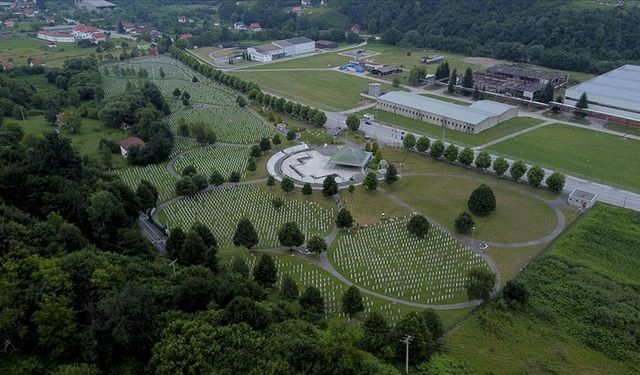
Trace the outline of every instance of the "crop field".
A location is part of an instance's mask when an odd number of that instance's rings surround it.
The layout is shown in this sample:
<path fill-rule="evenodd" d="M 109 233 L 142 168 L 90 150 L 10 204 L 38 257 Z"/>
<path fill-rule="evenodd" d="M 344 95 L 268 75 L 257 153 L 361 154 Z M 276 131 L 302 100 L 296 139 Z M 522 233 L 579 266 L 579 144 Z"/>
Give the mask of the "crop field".
<path fill-rule="evenodd" d="M 214 171 L 218 171 L 227 180 L 232 172 L 240 172 L 243 177 L 246 175 L 246 168 L 249 157 L 249 147 L 239 146 L 217 145 L 212 147 L 204 147 L 193 150 L 180 156 L 176 161 L 174 167 L 177 172 L 181 173 L 184 168 L 190 165 L 194 166 L 198 172 L 206 176 L 210 176 Z"/>
<path fill-rule="evenodd" d="M 544 127 L 491 146 L 490 150 L 509 155 L 514 155 L 525 160 L 553 168 L 564 170 L 568 173 L 589 177 L 593 179 L 606 181 L 640 191 L 640 168 L 636 168 L 640 162 L 640 141 L 623 139 L 617 136 L 570 126 L 557 124 Z"/>
<path fill-rule="evenodd" d="M 542 123 L 543 121 L 538 119 L 527 117 L 516 117 L 500 123 L 493 127 L 477 134 L 466 133 L 450 129 L 445 129 L 445 140 L 464 145 L 473 146 L 477 146 Z M 361 116 L 367 113 L 375 115 L 375 121 L 377 121 L 399 127 L 415 133 L 437 138 L 441 138 L 443 133 L 441 126 L 381 110 L 368 109 L 356 113 Z"/>
<path fill-rule="evenodd" d="M 344 316 L 341 311 L 341 298 L 347 287 L 329 273 L 294 256 L 278 255 L 273 254 L 278 272 L 278 280 L 275 287 L 280 288 L 284 275 L 289 275 L 298 283 L 299 292 L 302 293 L 306 287 L 311 286 L 317 287 L 325 299 L 325 308 L 328 318 L 336 316 Z M 362 295 L 365 308 L 364 315 L 374 311 L 382 313 L 391 325 L 395 324 L 403 315 L 411 311 L 420 311 L 420 309 L 398 304 L 363 293 Z M 223 264 L 230 264 L 235 257 L 242 257 L 252 269 L 260 255 L 249 252 L 242 248 L 227 247 L 222 249 L 219 256 Z M 436 311 L 441 318 L 445 327 L 449 327 L 455 322 L 468 313 L 469 309 L 460 309 L 448 311 Z"/>
<path fill-rule="evenodd" d="M 232 73 L 244 79 L 257 83 L 264 90 L 272 94 L 283 97 L 317 108 L 334 111 L 343 110 L 355 107 L 364 100 L 359 93 L 366 91 L 371 80 L 343 73 L 332 71 L 269 71 L 261 72 L 240 70 Z M 392 85 L 382 84 L 382 91 L 392 91 Z"/>
<path fill-rule="evenodd" d="M 250 219 L 257 231 L 260 241 L 258 247 L 278 247 L 277 232 L 281 225 L 290 221 L 295 221 L 306 236 L 323 235 L 328 233 L 333 224 L 336 211 L 324 207 L 314 202 L 307 202 L 285 199 L 283 207 L 275 208 L 272 202 L 276 195 L 261 190 L 255 186 L 244 185 L 221 189 L 199 194 L 193 197 L 183 199 L 167 207 L 164 211 L 170 227 L 179 226 L 187 229 L 196 221 L 200 221 L 209 227 L 219 241 L 223 246 L 231 244 L 236 227 L 241 218 L 246 217 Z"/>
<path fill-rule="evenodd" d="M 640 300 L 638 260 L 640 213 L 599 203 L 580 219 L 545 253 L 528 266 L 518 279 L 529 287 L 530 297 L 525 308 L 508 310 L 494 303 L 465 322 L 447 338 L 444 346 L 448 354 L 467 363 L 472 373 L 484 373 L 497 370 L 506 373 L 545 373 L 568 374 L 584 373 L 611 374 L 637 374 L 640 370 L 640 353 L 637 346 L 637 328 L 640 324 L 640 308 L 636 302 Z"/>
<path fill-rule="evenodd" d="M 432 304 L 456 303 L 467 300 L 465 285 L 467 271 L 475 267 L 482 267 L 486 264 L 483 259 L 442 230 L 433 226 L 425 239 L 419 239 L 410 235 L 405 228 L 411 216 L 405 216 L 397 220 L 390 220 L 339 238 L 337 245 L 330 255 L 332 262 L 341 273 L 350 280 L 360 286 L 386 295 L 393 296 L 409 301 Z"/>
<path fill-rule="evenodd" d="M 247 110 L 242 110 L 237 107 L 226 107 L 222 106 L 218 107 L 206 106 L 208 107 L 199 107 L 186 110 L 170 115 L 167 120 L 171 129 L 174 133 L 178 131 L 178 119 L 182 117 L 189 124 L 202 123 L 213 131 L 216 135 L 218 141 L 241 144 L 249 144 L 256 143 L 263 137 L 271 137 L 275 134 L 275 130 L 266 124 Z"/>
<path fill-rule="evenodd" d="M 154 165 L 140 166 L 132 166 L 116 171 L 115 173 L 120 176 L 125 183 L 131 188 L 135 190 L 141 180 L 146 180 L 155 186 L 159 194 L 158 203 L 166 201 L 172 198 L 175 194 L 175 184 L 176 180 L 167 172 L 165 164 L 152 164 Z"/>

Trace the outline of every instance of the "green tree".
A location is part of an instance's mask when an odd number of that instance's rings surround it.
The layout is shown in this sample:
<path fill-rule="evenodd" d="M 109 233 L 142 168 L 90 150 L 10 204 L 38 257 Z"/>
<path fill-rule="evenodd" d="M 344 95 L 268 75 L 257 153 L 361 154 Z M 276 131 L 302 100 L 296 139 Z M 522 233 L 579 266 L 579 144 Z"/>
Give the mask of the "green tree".
<path fill-rule="evenodd" d="M 305 183 L 302 188 L 302 191 L 303 195 L 312 195 L 312 188 L 310 184 L 309 183 Z"/>
<path fill-rule="evenodd" d="M 458 159 L 459 150 L 458 147 L 451 143 L 446 148 L 444 152 L 444 157 L 445 155 L 446 159 L 453 163 L 454 162 Z"/>
<path fill-rule="evenodd" d="M 363 185 L 367 190 L 368 191 L 372 191 L 377 189 L 378 182 L 377 178 L 377 174 L 374 172 L 368 172 L 365 177 L 364 182 L 363 180 Z"/>
<path fill-rule="evenodd" d="M 440 339 L 445 333 L 443 325 L 438 314 L 432 309 L 427 309 L 422 311 L 422 315 L 427 326 L 431 333 L 433 341 Z"/>
<path fill-rule="evenodd" d="M 282 143 L 282 141 L 279 135 L 277 134 L 272 138 L 272 142 L 276 147 Z"/>
<path fill-rule="evenodd" d="M 212 185 L 217 186 L 222 185 L 225 181 L 224 177 L 217 171 L 213 171 L 209 179 L 209 183 Z"/>
<path fill-rule="evenodd" d="M 530 185 L 534 187 L 539 187 L 542 182 L 544 178 L 545 173 L 543 169 L 539 166 L 535 166 L 531 168 L 530 168 L 528 172 L 527 173 L 527 178 Z"/>
<path fill-rule="evenodd" d="M 475 166 L 483 171 L 491 166 L 491 157 L 489 153 L 485 151 L 482 151 L 476 156 L 475 161 Z"/>
<path fill-rule="evenodd" d="M 477 267 L 470 270 L 467 275 L 467 280 L 466 284 L 467 294 L 470 300 L 479 299 L 484 301 L 488 301 L 495 284 L 495 274 L 488 269 L 483 267 Z"/>
<path fill-rule="evenodd" d="M 242 296 L 236 296 L 224 309 L 221 315 L 221 323 L 228 325 L 245 323 L 257 330 L 265 329 L 270 323 L 270 316 L 266 309 L 250 298 Z"/>
<path fill-rule="evenodd" d="M 47 295 L 45 294 L 42 301 L 39 303 L 38 310 L 33 313 L 32 320 L 37 330 L 38 343 L 51 357 L 55 358 L 69 352 L 75 343 L 75 336 L 77 332 L 76 313 L 72 307 L 70 299 L 64 296 Z"/>
<path fill-rule="evenodd" d="M 385 178 L 385 182 L 388 184 L 392 184 L 398 180 L 398 175 L 397 170 L 395 164 L 389 164 L 386 170 Z"/>
<path fill-rule="evenodd" d="M 562 174 L 558 172 L 553 172 L 552 174 L 548 176 L 545 182 L 549 189 L 551 191 L 557 194 L 561 192 L 562 192 L 565 182 L 565 176 Z"/>
<path fill-rule="evenodd" d="M 267 186 L 275 186 L 275 179 L 274 177 L 270 175 L 267 179 Z"/>
<path fill-rule="evenodd" d="M 463 212 L 459 214 L 457 218 L 455 220 L 455 226 L 456 230 L 460 233 L 464 233 L 465 234 L 470 232 L 472 228 L 475 224 L 473 218 L 468 212 L 464 211 Z"/>
<path fill-rule="evenodd" d="M 520 304 L 525 304 L 528 300 L 530 293 L 526 285 L 522 282 L 516 279 L 517 280 L 511 280 L 507 282 L 502 291 L 503 298 L 509 302 L 514 302 Z"/>
<path fill-rule="evenodd" d="M 145 209 L 152 208 L 156 206 L 159 194 L 155 186 L 148 181 L 143 179 L 139 183 L 136 189 L 136 196 L 142 208 Z"/>
<path fill-rule="evenodd" d="M 475 214 L 481 216 L 485 216 L 495 211 L 496 207 L 496 201 L 495 196 L 492 189 L 488 186 L 484 184 L 482 184 L 472 192 L 468 200 L 467 205 L 470 211 Z"/>
<path fill-rule="evenodd" d="M 184 243 L 177 256 L 181 263 L 189 264 L 190 265 L 203 264 L 205 259 L 205 255 L 207 251 L 207 247 L 205 243 L 196 230 L 190 229 L 187 233 Z"/>
<path fill-rule="evenodd" d="M 281 289 L 281 293 L 283 297 L 289 300 L 296 300 L 299 296 L 299 291 L 298 286 L 294 279 L 288 274 L 286 274 L 283 279 Z"/>
<path fill-rule="evenodd" d="M 494 160 L 493 165 L 492 167 L 498 177 L 500 177 L 507 171 L 509 167 L 509 163 L 503 157 L 499 157 Z"/>
<path fill-rule="evenodd" d="M 587 109 L 589 105 L 588 98 L 586 92 L 583 92 L 583 93 L 580 97 L 575 106 L 580 109 Z"/>
<path fill-rule="evenodd" d="M 357 114 L 352 114 L 347 117 L 346 123 L 350 130 L 354 131 L 355 132 L 359 129 L 360 125 L 360 119 Z"/>
<path fill-rule="evenodd" d="M 431 147 L 429 152 L 432 157 L 437 159 L 441 157 L 444 152 L 445 148 L 444 144 L 441 140 L 436 140 Z"/>
<path fill-rule="evenodd" d="M 254 172 L 255 171 L 257 167 L 256 162 L 254 158 L 249 158 L 246 169 L 250 172 Z"/>
<path fill-rule="evenodd" d="M 363 324 L 363 337 L 361 341 L 361 345 L 363 349 L 379 356 L 383 353 L 385 347 L 388 346 L 391 341 L 391 331 L 389 325 L 382 314 L 379 312 L 374 311 L 369 313 Z"/>
<path fill-rule="evenodd" d="M 346 315 L 352 316 L 360 312 L 364 311 L 364 306 L 363 302 L 362 297 L 359 290 L 356 286 L 352 285 L 345 292 L 342 298 L 342 310 Z"/>
<path fill-rule="evenodd" d="M 430 227 L 430 224 L 427 219 L 422 214 L 416 214 L 412 216 L 407 225 L 407 229 L 409 233 L 419 238 L 424 238 L 427 234 Z"/>
<path fill-rule="evenodd" d="M 180 97 L 182 94 L 181 90 L 179 88 L 175 88 L 172 93 L 172 95 L 176 98 Z"/>
<path fill-rule="evenodd" d="M 237 171 L 232 171 L 229 177 L 229 182 L 233 182 L 236 183 L 240 181 L 241 176 L 239 172 Z"/>
<path fill-rule="evenodd" d="M 425 66 L 421 65 L 416 65 L 411 68 L 409 73 L 408 80 L 409 85 L 414 86 L 418 86 L 421 82 L 426 76 L 427 74 L 427 70 Z"/>
<path fill-rule="evenodd" d="M 273 285 L 277 280 L 277 268 L 274 262 L 272 257 L 268 254 L 263 254 L 255 267 L 253 271 L 253 277 L 256 282 L 264 287 L 269 287 Z"/>
<path fill-rule="evenodd" d="M 392 86 L 395 87 L 399 87 L 401 83 L 400 78 L 398 77 L 394 77 L 392 81 Z"/>
<path fill-rule="evenodd" d="M 394 335 L 396 339 L 396 358 L 404 360 L 406 353 L 406 345 L 399 341 L 408 334 L 414 338 L 409 348 L 409 355 L 410 363 L 418 363 L 425 360 L 429 353 L 429 349 L 433 341 L 432 335 L 427 326 L 422 315 L 418 312 L 413 311 L 404 315 L 397 323 L 394 330 Z"/>
<path fill-rule="evenodd" d="M 333 175 L 329 175 L 324 179 L 323 184 L 323 192 L 324 196 L 332 196 L 338 193 L 338 186 L 334 176 Z"/>
<path fill-rule="evenodd" d="M 177 181 L 175 185 L 175 191 L 178 196 L 193 196 L 198 192 L 198 188 L 194 182 L 192 178 L 187 176 Z"/>
<path fill-rule="evenodd" d="M 87 209 L 88 218 L 95 238 L 105 242 L 114 242 L 118 229 L 128 224 L 129 220 L 122 203 L 115 195 L 110 192 L 102 190 L 92 194 L 89 199 L 89 205 Z"/>
<path fill-rule="evenodd" d="M 469 89 L 470 89 L 474 87 L 474 80 L 473 73 L 471 69 L 472 68 L 467 67 L 463 76 L 462 81 L 462 87 Z M 467 91 L 465 91 L 465 95 L 469 95 Z"/>
<path fill-rule="evenodd" d="M 521 160 L 517 161 L 512 164 L 510 169 L 510 173 L 512 177 L 515 181 L 519 181 L 522 176 L 524 176 L 527 171 L 527 167 L 525 163 Z"/>
<path fill-rule="evenodd" d="M 166 243 L 166 250 L 168 254 L 172 257 L 177 257 L 184 243 L 186 236 L 184 232 L 179 226 L 170 230 Z"/>
<path fill-rule="evenodd" d="M 455 91 L 455 86 L 457 83 L 457 69 L 454 69 L 453 72 L 452 72 L 448 82 L 447 91 L 451 94 L 453 94 Z"/>
<path fill-rule="evenodd" d="M 309 239 L 307 243 L 307 247 L 309 251 L 316 254 L 320 254 L 323 252 L 327 251 L 327 246 L 328 248 L 326 241 L 321 237 L 317 235 L 314 235 Z"/>
<path fill-rule="evenodd" d="M 197 174 L 197 171 L 194 165 L 188 165 L 183 169 L 182 174 L 183 177 L 189 176 L 189 177 L 194 175 Z"/>
<path fill-rule="evenodd" d="M 309 314 L 316 315 L 323 315 L 325 311 L 324 302 L 322 295 L 318 289 L 314 286 L 308 286 L 304 291 L 298 300 L 303 311 Z"/>
<path fill-rule="evenodd" d="M 407 149 L 411 149 L 415 147 L 416 143 L 416 139 L 414 135 L 410 133 L 408 134 L 406 134 L 403 139 L 403 147 Z"/>
<path fill-rule="evenodd" d="M 416 147 L 416 149 L 421 152 L 426 152 L 430 146 L 430 141 L 428 137 L 422 136 L 417 140 Z"/>
<path fill-rule="evenodd" d="M 459 162 L 463 165 L 468 167 L 469 166 L 473 163 L 474 159 L 474 153 L 472 149 L 468 147 L 465 147 L 460 153 L 458 157 Z"/>
<path fill-rule="evenodd" d="M 271 142 L 269 138 L 265 137 L 261 138 L 259 145 L 261 150 L 261 151 L 265 152 L 271 149 Z"/>
<path fill-rule="evenodd" d="M 281 187 L 284 192 L 288 193 L 294 190 L 294 182 L 290 177 L 286 176 L 285 175 L 282 179 L 281 183 Z"/>
<path fill-rule="evenodd" d="M 297 222 L 285 222 L 280 228 L 277 233 L 278 239 L 281 245 L 292 248 L 297 246 L 301 246 L 305 241 L 304 235 L 296 223 Z"/>
<path fill-rule="evenodd" d="M 545 86 L 543 91 L 538 99 L 540 101 L 544 103 L 548 103 L 552 101 L 553 101 L 554 95 L 554 84 L 550 80 Z"/>
<path fill-rule="evenodd" d="M 336 222 L 338 228 L 350 228 L 353 224 L 353 220 L 352 216 L 350 212 L 344 208 L 341 208 L 337 215 Z"/>
<path fill-rule="evenodd" d="M 249 249 L 255 246 L 259 243 L 259 238 L 257 233 L 253 225 L 248 218 L 244 218 L 239 221 L 233 237 L 233 244 L 236 246 L 241 246 L 245 247 Z"/>
<path fill-rule="evenodd" d="M 289 130 L 286 135 L 287 140 L 294 140 L 296 137 L 296 132 L 292 131 L 294 130 Z"/>

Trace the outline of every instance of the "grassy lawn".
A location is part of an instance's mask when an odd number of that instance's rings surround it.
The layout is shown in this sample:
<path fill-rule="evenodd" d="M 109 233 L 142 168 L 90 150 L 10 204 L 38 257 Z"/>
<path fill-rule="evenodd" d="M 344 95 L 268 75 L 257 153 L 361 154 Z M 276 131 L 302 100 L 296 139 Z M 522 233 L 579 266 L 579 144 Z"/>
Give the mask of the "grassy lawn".
<path fill-rule="evenodd" d="M 103 123 L 98 120 L 83 118 L 80 132 L 77 134 L 72 134 L 64 129 L 61 132 L 61 136 L 70 139 L 74 147 L 82 154 L 99 159 L 98 148 L 98 144 L 101 139 L 106 139 L 118 142 L 127 137 L 128 135 L 119 129 L 108 128 Z M 26 135 L 31 134 L 35 136 L 40 137 L 46 133 L 55 131 L 55 127 L 47 123 L 42 116 L 28 117 L 26 121 L 16 121 L 23 129 Z M 114 167 L 121 167 L 126 165 L 125 160 L 118 154 L 113 154 Z"/>
<path fill-rule="evenodd" d="M 455 232 L 454 220 L 461 212 L 468 210 L 467 201 L 472 191 L 482 183 L 489 185 L 496 195 L 497 207 L 496 211 L 490 215 L 484 217 L 474 216 L 474 220 L 477 228 L 475 232 L 476 238 L 496 242 L 517 242 L 533 240 L 544 236 L 552 231 L 557 224 L 557 218 L 553 210 L 542 201 L 500 186 L 497 179 L 490 179 L 486 181 L 472 180 L 454 177 L 434 176 L 412 176 L 401 178 L 396 184 L 389 186 L 388 190 L 429 217 Z M 528 214 L 522 216 L 523 211 Z"/>
<path fill-rule="evenodd" d="M 248 67 L 246 69 L 261 69 L 277 69 L 300 68 L 317 68 L 319 69 L 335 67 L 349 62 L 351 58 L 341 55 L 337 52 L 324 52 L 322 53 L 315 53 L 306 57 L 291 59 L 286 59 L 282 61 Z"/>
<path fill-rule="evenodd" d="M 419 94 L 433 99 L 435 99 L 440 100 L 463 106 L 469 106 L 472 104 L 471 103 L 453 98 L 454 97 L 440 95 L 432 94 Z"/>
<path fill-rule="evenodd" d="M 346 207 L 352 214 L 355 223 L 362 225 L 367 225 L 380 222 L 383 213 L 385 213 L 387 218 L 393 218 L 405 215 L 411 213 L 399 206 L 391 200 L 378 191 L 368 192 L 362 186 L 358 186 L 352 194 L 345 189 L 340 191 L 340 196 Z"/>
<path fill-rule="evenodd" d="M 364 133 L 360 131 L 354 132 L 350 130 L 345 130 L 340 133 L 341 138 L 342 137 L 343 137 L 349 141 L 354 143 L 357 144 L 365 144 L 366 142 Z"/>
<path fill-rule="evenodd" d="M 480 145 L 541 123 L 541 120 L 527 117 L 517 117 L 501 123 L 478 134 L 472 134 L 450 129 L 445 129 L 445 140 L 465 145 L 474 146 Z M 357 113 L 360 117 L 366 113 L 374 114 L 377 121 L 408 130 L 416 133 L 438 138 L 442 138 L 442 126 L 431 124 L 426 122 L 385 111 L 372 109 L 371 108 Z"/>
<path fill-rule="evenodd" d="M 634 135 L 639 136 L 640 136 L 640 127 L 631 126 L 617 123 L 613 122 L 607 122 L 605 125 L 606 128 L 612 130 Z"/>
<path fill-rule="evenodd" d="M 413 66 L 419 64 L 420 58 L 426 55 L 432 56 L 435 55 L 443 55 L 448 62 L 451 70 L 457 69 L 458 74 L 462 74 L 467 67 L 471 67 L 474 71 L 481 66 L 467 63 L 462 60 L 464 56 L 452 53 L 442 51 L 400 47 L 376 44 L 372 44 L 365 47 L 370 51 L 380 52 L 381 54 L 371 58 L 379 63 L 398 65 L 408 70 Z M 428 73 L 433 74 L 440 63 L 426 64 Z M 411 52 L 408 57 L 407 52 Z"/>
<path fill-rule="evenodd" d="M 536 163 L 594 179 L 607 181 L 634 189 L 640 189 L 640 169 L 636 167 L 640 161 L 640 142 L 633 140 L 625 140 L 620 137 L 590 130 L 563 125 L 550 125 L 494 145 L 490 149 L 504 154 L 511 155 Z"/>
<path fill-rule="evenodd" d="M 337 111 L 352 108 L 364 101 L 360 94 L 365 91 L 372 81 L 347 74 L 331 71 L 294 71 L 246 72 L 239 71 L 232 73 L 244 79 L 257 83 L 266 91 L 272 94 L 290 99 L 307 105 L 325 110 Z M 388 91 L 392 89 L 392 85 L 382 85 L 382 91 Z"/>
<path fill-rule="evenodd" d="M 2 39 L 0 46 L 0 60 L 5 60 L 11 58 L 15 61 L 17 65 L 27 65 L 27 59 L 30 57 L 34 59 L 43 59 L 46 63 L 47 67 L 62 67 L 64 60 L 76 57 L 83 57 L 90 56 L 95 54 L 95 48 L 80 48 L 74 43 L 60 43 L 57 48 L 47 48 L 45 41 L 35 39 L 20 37 L 16 37 L 8 39 Z M 117 55 L 115 51 L 111 54 Z"/>
<path fill-rule="evenodd" d="M 640 372 L 640 356 L 634 334 L 639 324 L 640 308 L 636 303 L 628 303 L 640 299 L 637 249 L 640 245 L 638 226 L 640 214 L 634 211 L 598 204 L 559 239 L 548 251 L 538 258 L 517 278 L 530 289 L 530 298 L 525 306 L 510 309 L 506 304 L 492 303 L 481 310 L 447 338 L 444 348 L 451 356 L 466 363 L 472 373 L 555 374 L 591 373 L 596 374 L 631 374 Z"/>

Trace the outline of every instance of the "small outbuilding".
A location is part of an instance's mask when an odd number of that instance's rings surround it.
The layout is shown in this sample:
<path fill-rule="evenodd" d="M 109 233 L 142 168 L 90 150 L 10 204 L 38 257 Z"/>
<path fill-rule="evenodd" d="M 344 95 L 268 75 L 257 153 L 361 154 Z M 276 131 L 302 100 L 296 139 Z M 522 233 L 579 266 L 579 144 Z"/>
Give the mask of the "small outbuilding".
<path fill-rule="evenodd" d="M 135 146 L 140 146 L 141 147 L 145 145 L 145 142 L 141 139 L 137 137 L 130 137 L 123 140 L 119 143 L 122 156 L 126 158 L 130 149 L 131 148 Z"/>
<path fill-rule="evenodd" d="M 590 193 L 582 190 L 574 189 L 570 194 L 568 198 L 568 204 L 580 208 L 581 210 L 585 210 L 591 208 L 594 204 L 596 200 L 597 194 Z"/>

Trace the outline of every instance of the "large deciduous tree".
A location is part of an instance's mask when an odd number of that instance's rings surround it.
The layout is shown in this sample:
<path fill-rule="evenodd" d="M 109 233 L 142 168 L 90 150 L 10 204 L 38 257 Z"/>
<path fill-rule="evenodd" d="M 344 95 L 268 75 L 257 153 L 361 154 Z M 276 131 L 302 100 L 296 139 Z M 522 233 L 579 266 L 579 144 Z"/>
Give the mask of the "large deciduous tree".
<path fill-rule="evenodd" d="M 253 225 L 248 218 L 242 218 L 239 222 L 233 237 L 233 242 L 235 246 L 241 246 L 245 247 L 249 249 L 257 245 L 259 241 L 258 235 Z"/>
<path fill-rule="evenodd" d="M 477 188 L 473 191 L 468 200 L 467 205 L 470 211 L 475 214 L 480 216 L 484 216 L 488 215 L 493 212 L 496 208 L 496 200 L 493 191 L 488 185 L 482 184 Z"/>
<path fill-rule="evenodd" d="M 345 292 L 342 298 L 342 310 L 346 315 L 352 316 L 360 312 L 364 311 L 364 307 L 362 297 L 358 288 L 352 285 Z"/>
<path fill-rule="evenodd" d="M 282 225 L 278 231 L 277 236 L 279 241 L 281 245 L 292 248 L 296 246 L 301 246 L 304 242 L 304 235 L 298 226 L 296 222 L 287 222 Z"/>
<path fill-rule="evenodd" d="M 430 224 L 426 218 L 426 217 L 420 214 L 416 214 L 412 216 L 407 225 L 407 230 L 413 235 L 419 238 L 424 238 L 427 234 L 430 227 Z"/>
<path fill-rule="evenodd" d="M 277 280 L 278 272 L 272 257 L 268 254 L 263 254 L 257 264 L 253 271 L 253 276 L 255 281 L 259 284 L 263 286 L 268 287 L 272 286 Z"/>

